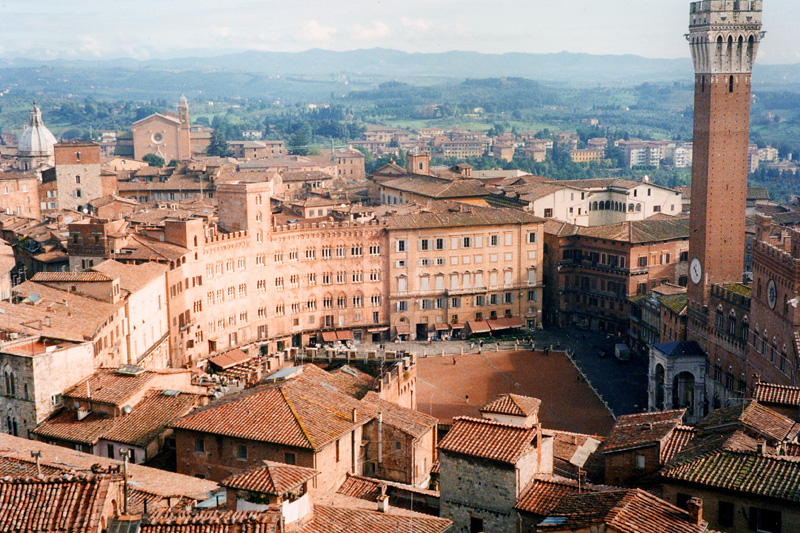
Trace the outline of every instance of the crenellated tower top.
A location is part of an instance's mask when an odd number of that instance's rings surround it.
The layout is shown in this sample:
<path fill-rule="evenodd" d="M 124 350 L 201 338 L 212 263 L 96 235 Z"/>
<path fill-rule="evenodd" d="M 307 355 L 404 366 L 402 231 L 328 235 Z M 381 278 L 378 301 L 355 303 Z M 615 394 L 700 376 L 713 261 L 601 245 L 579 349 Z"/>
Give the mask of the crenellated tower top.
<path fill-rule="evenodd" d="M 751 74 L 759 44 L 765 32 L 761 31 L 762 23 L 762 0 L 703 0 L 690 3 L 690 32 L 685 36 L 690 44 L 696 74 Z"/>

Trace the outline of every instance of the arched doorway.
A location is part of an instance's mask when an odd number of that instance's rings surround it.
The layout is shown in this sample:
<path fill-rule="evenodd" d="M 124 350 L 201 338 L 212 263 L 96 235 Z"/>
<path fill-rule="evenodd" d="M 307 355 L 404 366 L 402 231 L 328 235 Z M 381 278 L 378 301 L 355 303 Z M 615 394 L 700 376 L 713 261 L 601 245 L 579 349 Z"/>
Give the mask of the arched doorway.
<path fill-rule="evenodd" d="M 664 410 L 665 390 L 665 372 L 664 368 L 661 364 L 657 364 L 655 371 L 655 405 L 657 410 Z"/>
<path fill-rule="evenodd" d="M 672 408 L 687 408 L 687 415 L 691 416 L 694 415 L 695 377 L 690 372 L 684 371 L 675 376 L 673 381 Z"/>

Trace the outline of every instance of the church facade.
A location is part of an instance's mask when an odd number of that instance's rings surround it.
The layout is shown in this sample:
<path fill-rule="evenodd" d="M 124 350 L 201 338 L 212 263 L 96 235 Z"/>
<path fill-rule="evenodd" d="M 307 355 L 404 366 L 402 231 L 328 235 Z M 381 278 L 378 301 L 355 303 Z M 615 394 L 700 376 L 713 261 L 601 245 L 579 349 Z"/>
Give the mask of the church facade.
<path fill-rule="evenodd" d="M 141 160 L 148 154 L 154 154 L 163 158 L 166 164 L 173 160 L 182 161 L 190 160 L 192 153 L 188 103 L 184 95 L 182 96 L 178 106 L 178 113 L 167 112 L 153 114 L 132 124 L 132 130 L 134 150 L 134 159 Z"/>

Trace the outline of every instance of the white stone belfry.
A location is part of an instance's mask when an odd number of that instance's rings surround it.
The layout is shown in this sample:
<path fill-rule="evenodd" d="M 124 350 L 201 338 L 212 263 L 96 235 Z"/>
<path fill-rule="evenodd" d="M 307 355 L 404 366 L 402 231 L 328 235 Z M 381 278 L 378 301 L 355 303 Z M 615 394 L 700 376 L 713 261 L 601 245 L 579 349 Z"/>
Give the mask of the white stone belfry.
<path fill-rule="evenodd" d="M 691 3 L 690 16 L 690 32 L 685 36 L 689 41 L 696 74 L 728 74 L 751 73 L 759 44 L 765 33 L 761 31 L 762 15 L 762 0 L 703 0 Z"/>

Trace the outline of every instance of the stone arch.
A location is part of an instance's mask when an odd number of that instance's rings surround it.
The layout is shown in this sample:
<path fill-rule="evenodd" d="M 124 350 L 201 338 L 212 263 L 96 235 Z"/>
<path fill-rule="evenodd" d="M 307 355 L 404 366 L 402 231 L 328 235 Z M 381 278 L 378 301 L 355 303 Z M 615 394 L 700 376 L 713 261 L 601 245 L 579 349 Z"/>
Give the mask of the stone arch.
<path fill-rule="evenodd" d="M 693 415 L 695 411 L 694 399 L 695 395 L 695 386 L 697 381 L 695 377 L 691 372 L 683 371 L 676 375 L 673 380 L 673 389 L 672 400 L 673 408 L 687 408 L 687 415 Z"/>
<path fill-rule="evenodd" d="M 655 399 L 655 404 L 657 410 L 664 410 L 665 392 L 665 370 L 663 364 L 657 363 L 655 370 L 655 392 L 656 390 Z"/>

